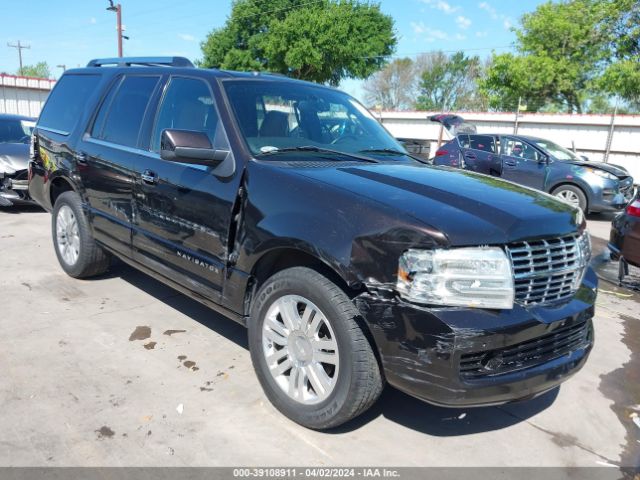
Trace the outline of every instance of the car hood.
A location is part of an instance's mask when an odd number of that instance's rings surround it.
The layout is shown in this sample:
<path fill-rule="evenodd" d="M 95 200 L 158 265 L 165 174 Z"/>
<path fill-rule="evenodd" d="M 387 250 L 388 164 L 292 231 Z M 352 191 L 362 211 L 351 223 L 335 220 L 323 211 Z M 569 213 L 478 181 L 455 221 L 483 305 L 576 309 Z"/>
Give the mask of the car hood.
<path fill-rule="evenodd" d="M 607 163 L 591 161 L 571 160 L 569 163 L 580 166 L 599 169 L 620 177 L 625 177 L 629 176 L 629 173 L 624 167 Z"/>
<path fill-rule="evenodd" d="M 499 245 L 526 239 L 566 235 L 584 227 L 584 220 L 580 211 L 546 194 L 489 176 L 477 174 L 462 170 L 420 165 L 382 163 L 375 165 L 353 165 L 335 168 L 298 168 L 297 174 L 347 190 L 367 199 L 371 209 L 380 203 L 419 224 L 422 231 L 424 226 L 440 231 L 453 246 L 474 245 Z"/>
<path fill-rule="evenodd" d="M 6 171 L 8 167 L 16 171 L 24 170 L 28 168 L 29 156 L 29 145 L 21 143 L 0 143 L 0 159 L 2 160 L 0 163 L 0 171 Z"/>

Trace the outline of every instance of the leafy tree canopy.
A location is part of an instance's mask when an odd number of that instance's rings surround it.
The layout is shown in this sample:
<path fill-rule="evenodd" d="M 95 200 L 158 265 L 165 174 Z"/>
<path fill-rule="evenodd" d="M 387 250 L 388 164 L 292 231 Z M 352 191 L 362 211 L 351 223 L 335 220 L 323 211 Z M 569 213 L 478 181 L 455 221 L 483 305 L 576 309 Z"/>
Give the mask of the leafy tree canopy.
<path fill-rule="evenodd" d="M 39 62 L 34 65 L 26 65 L 22 67 L 22 70 L 17 72 L 18 75 L 33 77 L 44 78 L 50 78 L 51 74 L 50 69 L 47 62 Z"/>
<path fill-rule="evenodd" d="M 480 86 L 489 96 L 492 108 L 512 110 L 517 107 L 518 98 L 522 98 L 531 110 L 559 108 L 569 112 L 583 112 L 585 104 L 584 99 L 602 94 L 618 95 L 629 102 L 638 102 L 640 95 L 640 0 L 565 0 L 558 2 L 548 2 L 538 6 L 535 11 L 524 15 L 521 20 L 521 27 L 514 29 L 517 37 L 515 54 L 507 53 L 493 56 L 493 64 Z"/>
<path fill-rule="evenodd" d="M 382 13 L 378 4 L 361 2 L 356 0 L 321 0 L 315 3 L 304 0 L 234 0 L 231 14 L 224 26 L 211 32 L 201 46 L 204 55 L 201 63 L 202 67 L 241 70 L 269 71 L 288 75 L 297 78 L 336 85 L 344 78 L 366 78 L 385 64 L 385 58 L 393 53 L 397 40 L 393 30 L 393 18 Z"/>

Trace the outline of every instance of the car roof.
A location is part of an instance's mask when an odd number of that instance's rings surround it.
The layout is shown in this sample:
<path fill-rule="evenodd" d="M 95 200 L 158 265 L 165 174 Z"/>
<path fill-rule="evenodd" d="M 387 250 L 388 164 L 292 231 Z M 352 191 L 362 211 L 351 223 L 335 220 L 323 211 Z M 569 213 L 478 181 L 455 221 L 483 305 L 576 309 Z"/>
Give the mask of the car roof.
<path fill-rule="evenodd" d="M 457 135 L 469 135 L 492 136 L 506 136 L 527 141 L 534 142 L 549 142 L 549 140 L 540 137 L 525 135 L 516 135 L 505 133 L 493 133 L 491 132 L 487 133 L 481 132 L 483 133 L 474 133 L 476 134 L 468 133 L 461 133 Z"/>
<path fill-rule="evenodd" d="M 12 114 L 0 113 L 0 119 L 11 120 L 19 120 L 32 121 L 36 121 L 36 118 L 16 114 Z"/>
<path fill-rule="evenodd" d="M 219 69 L 213 69 L 193 67 L 156 66 L 152 65 L 147 66 L 135 65 L 129 66 L 90 66 L 72 69 L 68 69 L 64 75 L 94 73 L 114 75 L 126 72 L 137 74 L 145 73 L 152 74 L 163 74 L 167 73 L 183 75 L 187 76 L 195 72 L 199 75 L 205 74 L 207 76 L 224 79 L 251 79 L 275 81 L 306 85 L 333 90 L 337 90 L 335 88 L 317 83 L 293 78 L 278 73 L 251 71 L 238 71 Z"/>

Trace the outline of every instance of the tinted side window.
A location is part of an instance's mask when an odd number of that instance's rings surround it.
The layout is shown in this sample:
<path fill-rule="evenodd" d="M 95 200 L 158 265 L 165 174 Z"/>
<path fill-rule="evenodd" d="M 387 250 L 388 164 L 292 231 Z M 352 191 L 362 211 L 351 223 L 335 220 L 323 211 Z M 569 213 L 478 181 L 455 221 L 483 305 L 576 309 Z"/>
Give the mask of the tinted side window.
<path fill-rule="evenodd" d="M 80 117 L 88 99 L 93 94 L 97 87 L 100 80 L 100 75 L 79 75 L 69 74 L 62 77 L 57 83 L 50 95 L 39 118 L 38 125 L 43 127 L 60 131 L 67 134 L 71 132 L 77 121 Z"/>
<path fill-rule="evenodd" d="M 92 127 L 91 132 L 91 136 L 95 138 L 100 138 L 102 134 L 106 117 L 116 92 L 117 92 L 120 84 L 122 80 L 121 76 L 112 84 L 107 95 L 103 100 L 100 106 Z"/>
<path fill-rule="evenodd" d="M 110 104 L 104 102 L 101 108 L 108 108 L 102 131 L 98 138 L 110 142 L 133 147 L 137 146 L 137 141 L 143 117 L 151 96 L 159 78 L 154 76 L 127 76 L 121 83 Z"/>
<path fill-rule="evenodd" d="M 505 137 L 502 141 L 502 151 L 501 153 L 508 156 L 530 160 L 539 160 L 539 153 L 535 148 L 525 142 L 515 138 Z"/>
<path fill-rule="evenodd" d="M 491 153 L 495 153 L 495 148 L 494 141 L 493 137 L 489 136 L 481 135 L 469 135 L 470 148 L 473 149 L 487 152 Z"/>
<path fill-rule="evenodd" d="M 153 132 L 151 147 L 152 151 L 159 151 L 161 132 L 166 129 L 177 129 L 199 131 L 207 134 L 214 148 L 227 148 L 226 140 L 218 132 L 219 119 L 209 87 L 203 80 L 190 78 L 174 77 L 170 81 L 161 104 Z"/>

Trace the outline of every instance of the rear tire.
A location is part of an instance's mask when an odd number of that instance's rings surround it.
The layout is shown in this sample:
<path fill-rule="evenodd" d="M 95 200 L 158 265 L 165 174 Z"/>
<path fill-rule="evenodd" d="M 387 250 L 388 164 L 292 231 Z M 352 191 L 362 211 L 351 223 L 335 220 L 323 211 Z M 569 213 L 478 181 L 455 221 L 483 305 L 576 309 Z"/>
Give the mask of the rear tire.
<path fill-rule="evenodd" d="M 55 252 L 61 266 L 68 275 L 75 278 L 86 278 L 102 274 L 107 271 L 111 259 L 110 255 L 97 245 L 92 235 L 88 221 L 82 206 L 82 202 L 78 194 L 72 191 L 66 191 L 57 197 L 52 214 L 52 234 Z"/>
<path fill-rule="evenodd" d="M 383 382 L 378 363 L 371 346 L 357 321 L 359 312 L 344 291 L 324 276 L 308 268 L 296 267 L 279 272 L 267 280 L 258 291 L 252 308 L 249 326 L 249 344 L 254 369 L 267 397 L 277 409 L 292 420 L 308 428 L 320 430 L 336 427 L 361 414 L 373 405 L 383 389 Z"/>
<path fill-rule="evenodd" d="M 552 195 L 553 195 L 570 204 L 577 207 L 581 208 L 584 213 L 588 213 L 587 210 L 587 201 L 586 197 L 584 193 L 579 187 L 572 185 L 563 185 L 553 190 Z"/>

